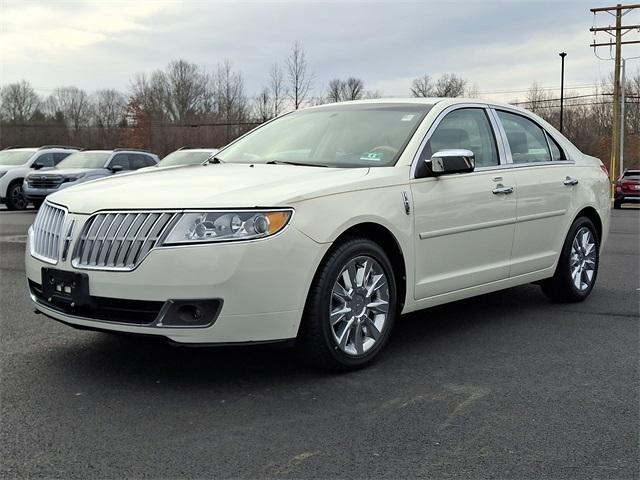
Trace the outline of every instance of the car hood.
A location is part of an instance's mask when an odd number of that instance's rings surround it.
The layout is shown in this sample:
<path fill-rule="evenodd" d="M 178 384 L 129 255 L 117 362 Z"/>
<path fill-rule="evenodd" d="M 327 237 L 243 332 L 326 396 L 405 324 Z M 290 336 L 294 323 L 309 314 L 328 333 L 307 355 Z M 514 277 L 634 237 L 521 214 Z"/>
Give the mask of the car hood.
<path fill-rule="evenodd" d="M 24 168 L 28 166 L 26 164 L 16 165 L 1 165 L 0 163 L 0 171 L 7 171 L 19 168 Z"/>
<path fill-rule="evenodd" d="M 212 165 L 199 165 L 165 169 L 159 168 L 147 171 L 121 174 L 81 184 L 71 189 L 59 191 L 49 196 L 48 200 L 65 206 L 71 211 L 77 213 L 92 213 L 99 210 L 118 209 L 155 209 L 212 208 L 285 206 L 306 199 L 347 190 L 368 174 L 369 168 L 346 169 L 281 165 L 216 164 Z"/>
<path fill-rule="evenodd" d="M 35 171 L 29 175 L 55 176 L 71 176 L 75 175 L 99 171 L 102 169 L 84 168 L 72 168 L 64 169 L 50 168 Z"/>

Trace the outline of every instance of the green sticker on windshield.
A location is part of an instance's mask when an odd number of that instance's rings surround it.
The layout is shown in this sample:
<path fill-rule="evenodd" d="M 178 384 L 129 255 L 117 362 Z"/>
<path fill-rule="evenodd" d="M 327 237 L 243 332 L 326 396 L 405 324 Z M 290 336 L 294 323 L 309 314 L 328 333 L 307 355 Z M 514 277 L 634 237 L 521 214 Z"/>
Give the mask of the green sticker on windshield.
<path fill-rule="evenodd" d="M 360 158 L 360 160 L 367 161 L 380 161 L 383 159 L 384 153 L 382 152 L 371 152 L 363 154 Z"/>

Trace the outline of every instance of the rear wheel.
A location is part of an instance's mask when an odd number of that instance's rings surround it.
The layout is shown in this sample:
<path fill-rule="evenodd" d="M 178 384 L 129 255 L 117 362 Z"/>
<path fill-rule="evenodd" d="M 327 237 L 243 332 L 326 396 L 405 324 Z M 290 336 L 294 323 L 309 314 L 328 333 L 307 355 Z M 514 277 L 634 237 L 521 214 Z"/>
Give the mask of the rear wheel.
<path fill-rule="evenodd" d="M 27 207 L 28 203 L 24 196 L 22 189 L 22 182 L 15 182 L 8 186 L 6 203 L 8 210 L 23 210 Z"/>
<path fill-rule="evenodd" d="M 541 283 L 543 292 L 552 300 L 566 302 L 576 302 L 583 301 L 590 293 L 596 281 L 599 264 L 599 239 L 593 223 L 587 217 L 580 217 L 574 223 L 570 229 L 564 244 L 554 276 Z"/>
<path fill-rule="evenodd" d="M 332 251 L 323 262 L 315 276 L 307 301 L 298 346 L 305 359 L 322 368 L 332 370 L 351 370 L 363 367 L 375 358 L 387 342 L 397 314 L 397 291 L 392 267 L 386 253 L 378 244 L 363 238 L 354 238 L 344 242 Z"/>

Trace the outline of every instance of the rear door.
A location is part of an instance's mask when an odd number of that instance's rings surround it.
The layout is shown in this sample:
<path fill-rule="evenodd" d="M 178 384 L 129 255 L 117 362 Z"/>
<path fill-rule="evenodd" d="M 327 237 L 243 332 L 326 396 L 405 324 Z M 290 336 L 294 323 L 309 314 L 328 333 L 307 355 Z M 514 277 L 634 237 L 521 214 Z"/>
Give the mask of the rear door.
<path fill-rule="evenodd" d="M 415 237 L 415 299 L 423 299 L 508 278 L 516 212 L 515 185 L 512 171 L 504 163 L 504 147 L 496 137 L 495 124 L 486 108 L 475 106 L 452 109 L 445 114 L 428 135 L 420 154 L 411 187 L 414 205 Z M 443 175 L 436 178 L 421 170 L 425 160 L 442 149 L 467 149 L 475 153 L 476 169 L 471 173 Z"/>
<path fill-rule="evenodd" d="M 564 239 L 569 219 L 571 201 L 576 192 L 577 180 L 575 170 L 554 138 L 532 119 L 515 112 L 497 109 L 495 112 L 507 141 L 507 151 L 515 175 L 517 206 L 517 221 L 515 229 L 512 258 L 511 276 L 516 276 L 552 267 L 559 255 Z"/>

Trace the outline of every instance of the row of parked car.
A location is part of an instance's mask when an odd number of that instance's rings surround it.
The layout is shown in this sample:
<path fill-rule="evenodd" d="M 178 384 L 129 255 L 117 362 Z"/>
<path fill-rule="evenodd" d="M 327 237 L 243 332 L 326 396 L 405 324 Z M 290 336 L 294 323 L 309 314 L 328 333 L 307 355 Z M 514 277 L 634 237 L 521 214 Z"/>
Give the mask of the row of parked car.
<path fill-rule="evenodd" d="M 218 149 L 212 148 L 196 148 L 184 147 L 169 154 L 161 160 L 156 154 L 144 150 L 125 148 L 118 148 L 111 150 L 85 150 L 71 146 L 55 145 L 46 145 L 41 147 L 25 148 L 8 147 L 0 152 L 0 202 L 6 205 L 9 210 L 24 210 L 31 202 L 37 209 L 42 204 L 46 196 L 56 191 L 92 180 L 124 172 L 163 167 L 169 167 L 202 163 L 214 156 Z"/>

